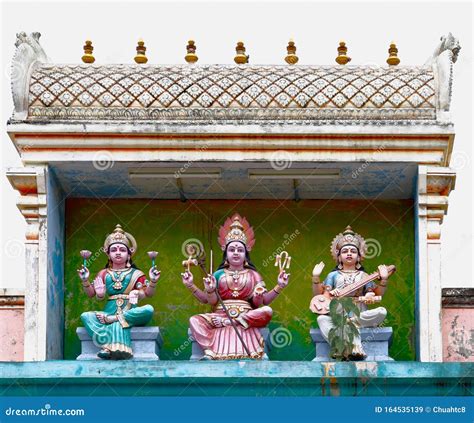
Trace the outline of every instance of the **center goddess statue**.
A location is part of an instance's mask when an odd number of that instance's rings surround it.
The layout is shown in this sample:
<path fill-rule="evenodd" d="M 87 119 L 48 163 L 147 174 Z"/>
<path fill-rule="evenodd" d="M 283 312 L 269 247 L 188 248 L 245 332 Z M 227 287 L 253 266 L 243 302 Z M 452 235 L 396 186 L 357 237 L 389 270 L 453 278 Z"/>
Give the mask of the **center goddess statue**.
<path fill-rule="evenodd" d="M 288 284 L 290 275 L 281 270 L 274 288 L 268 292 L 262 277 L 250 259 L 250 252 L 255 242 L 254 231 L 245 218 L 236 213 L 232 218 L 228 218 L 220 229 L 218 240 L 223 252 L 223 260 L 216 271 L 204 278 L 204 291 L 193 284 L 193 275 L 187 270 L 182 275 L 183 283 L 201 303 L 212 305 L 212 313 L 195 315 L 190 318 L 190 327 L 193 339 L 202 347 L 204 353 L 203 359 L 212 360 L 245 359 L 261 359 L 264 355 L 264 341 L 259 329 L 268 325 L 272 317 L 272 309 L 268 306 Z"/>

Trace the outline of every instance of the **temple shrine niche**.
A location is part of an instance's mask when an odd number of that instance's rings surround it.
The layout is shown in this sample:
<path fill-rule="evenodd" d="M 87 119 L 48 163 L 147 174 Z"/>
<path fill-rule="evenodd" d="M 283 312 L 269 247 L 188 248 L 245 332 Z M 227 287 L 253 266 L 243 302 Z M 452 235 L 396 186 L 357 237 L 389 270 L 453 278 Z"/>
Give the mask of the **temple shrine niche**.
<path fill-rule="evenodd" d="M 85 42 L 82 63 L 64 64 L 50 60 L 40 44 L 40 33 L 17 34 L 12 83 L 14 110 L 6 128 L 24 166 L 7 170 L 7 177 L 19 194 L 18 206 L 27 221 L 26 258 L 24 361 L 62 360 L 70 366 L 83 366 L 80 359 L 104 359 L 96 364 L 106 371 L 115 359 L 129 359 L 135 352 L 151 362 L 150 372 L 165 368 L 167 362 L 179 363 L 177 374 L 200 372 L 187 361 L 204 358 L 202 366 L 216 365 L 216 376 L 225 379 L 234 369 L 232 360 L 251 358 L 262 362 L 247 373 L 251 378 L 300 370 L 302 378 L 329 374 L 327 344 L 331 323 L 315 301 L 308 310 L 311 298 L 331 291 L 330 300 L 348 285 L 372 276 L 372 282 L 351 293 L 361 304 L 355 348 L 350 354 L 358 371 L 373 364 L 374 377 L 385 377 L 376 362 L 389 366 L 404 361 L 416 373 L 418 363 L 443 362 L 441 311 L 441 227 L 457 174 L 449 167 L 455 134 L 450 112 L 454 66 L 461 47 L 451 33 L 443 37 L 424 65 L 404 66 L 394 43 L 389 45 L 387 65 L 352 65 L 348 43 L 340 42 L 334 65 L 299 65 L 295 41 L 289 41 L 284 65 L 253 65 L 244 42 L 237 42 L 233 65 L 199 65 L 198 44 L 191 40 L 186 47 L 185 64 L 151 65 L 144 40 L 139 40 L 133 64 L 101 64 L 91 40 Z M 98 329 L 107 339 L 93 340 Z M 110 302 L 100 305 L 97 301 L 107 296 Z"/>

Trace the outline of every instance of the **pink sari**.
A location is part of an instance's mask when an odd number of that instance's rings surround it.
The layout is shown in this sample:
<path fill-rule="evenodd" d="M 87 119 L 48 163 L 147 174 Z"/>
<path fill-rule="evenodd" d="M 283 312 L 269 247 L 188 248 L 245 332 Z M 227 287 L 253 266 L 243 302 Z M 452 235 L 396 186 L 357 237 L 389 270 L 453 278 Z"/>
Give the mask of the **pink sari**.
<path fill-rule="evenodd" d="M 212 359 L 240 359 L 244 358 L 261 359 L 264 354 L 264 342 L 259 329 L 265 327 L 270 322 L 272 315 L 272 310 L 269 306 L 255 307 L 253 303 L 253 293 L 257 283 L 263 284 L 261 276 L 255 271 L 250 269 L 240 272 L 238 280 L 233 279 L 230 271 L 218 270 L 214 274 L 217 280 L 219 293 L 234 322 L 237 329 L 249 351 L 249 356 L 232 326 L 216 327 L 212 324 L 212 317 L 217 316 L 223 318 L 228 318 L 222 307 L 218 304 L 212 313 L 195 315 L 190 318 L 190 325 L 192 336 L 204 350 L 205 357 Z"/>

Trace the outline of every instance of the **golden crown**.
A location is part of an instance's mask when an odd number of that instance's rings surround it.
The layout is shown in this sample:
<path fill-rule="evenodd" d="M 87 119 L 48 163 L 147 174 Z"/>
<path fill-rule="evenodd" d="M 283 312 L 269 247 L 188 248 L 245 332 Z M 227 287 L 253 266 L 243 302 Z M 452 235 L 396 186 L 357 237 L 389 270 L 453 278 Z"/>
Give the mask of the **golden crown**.
<path fill-rule="evenodd" d="M 246 247 L 249 252 L 251 250 L 255 242 L 254 233 L 253 229 L 250 225 L 247 220 L 236 213 L 231 218 L 227 218 L 224 224 L 220 227 L 218 241 L 221 246 L 222 250 L 224 250 L 228 244 L 233 241 L 238 241 L 243 243 Z"/>
<path fill-rule="evenodd" d="M 344 246 L 350 245 L 354 246 L 358 249 L 361 260 L 365 259 L 366 251 L 366 244 L 364 238 L 360 235 L 356 233 L 352 230 L 351 226 L 347 226 L 343 233 L 339 233 L 333 240 L 331 246 L 331 254 L 334 260 L 337 262 L 340 251 Z"/>
<path fill-rule="evenodd" d="M 245 244 L 247 243 L 247 237 L 244 232 L 243 227 L 238 218 L 235 218 L 234 222 L 231 224 L 230 228 L 230 232 L 226 235 L 225 239 L 227 244 L 230 242 L 235 241 L 239 241 Z"/>
<path fill-rule="evenodd" d="M 107 252 L 110 245 L 116 243 L 120 243 L 125 245 L 130 251 L 132 256 L 136 252 L 137 248 L 137 244 L 135 239 L 132 235 L 128 233 L 123 230 L 120 224 L 117 224 L 113 232 L 106 237 L 104 244 L 104 251 Z"/>

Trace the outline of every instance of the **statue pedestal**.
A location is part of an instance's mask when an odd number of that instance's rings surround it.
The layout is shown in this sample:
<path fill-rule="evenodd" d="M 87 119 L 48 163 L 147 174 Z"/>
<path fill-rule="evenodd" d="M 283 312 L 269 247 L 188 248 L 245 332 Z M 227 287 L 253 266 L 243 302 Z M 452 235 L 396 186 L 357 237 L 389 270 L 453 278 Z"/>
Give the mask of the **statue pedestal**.
<path fill-rule="evenodd" d="M 364 361 L 393 361 L 393 359 L 389 357 L 388 353 L 391 342 L 393 331 L 391 327 L 379 327 L 375 328 L 361 328 L 360 330 L 362 345 L 368 357 Z M 310 329 L 310 333 L 312 340 L 315 345 L 316 355 L 313 361 L 336 361 L 329 356 L 330 347 L 323 337 L 320 330 L 315 328 Z"/>
<path fill-rule="evenodd" d="M 151 326 L 149 327 L 135 327 L 131 328 L 131 335 L 133 355 L 132 360 L 159 360 L 159 355 L 163 340 L 158 326 Z M 84 327 L 78 327 L 76 332 L 81 342 L 81 353 L 76 360 L 102 360 L 97 355 L 100 349 L 98 346 L 96 346 Z"/>
<path fill-rule="evenodd" d="M 193 361 L 200 360 L 203 356 L 203 351 L 201 347 L 192 337 L 190 328 L 188 331 L 188 336 L 191 341 L 192 345 L 192 354 L 189 360 Z M 264 340 L 264 345 L 265 353 L 262 359 L 265 360 L 269 360 L 268 355 L 270 348 L 270 332 L 268 328 L 260 328 L 260 332 Z"/>

